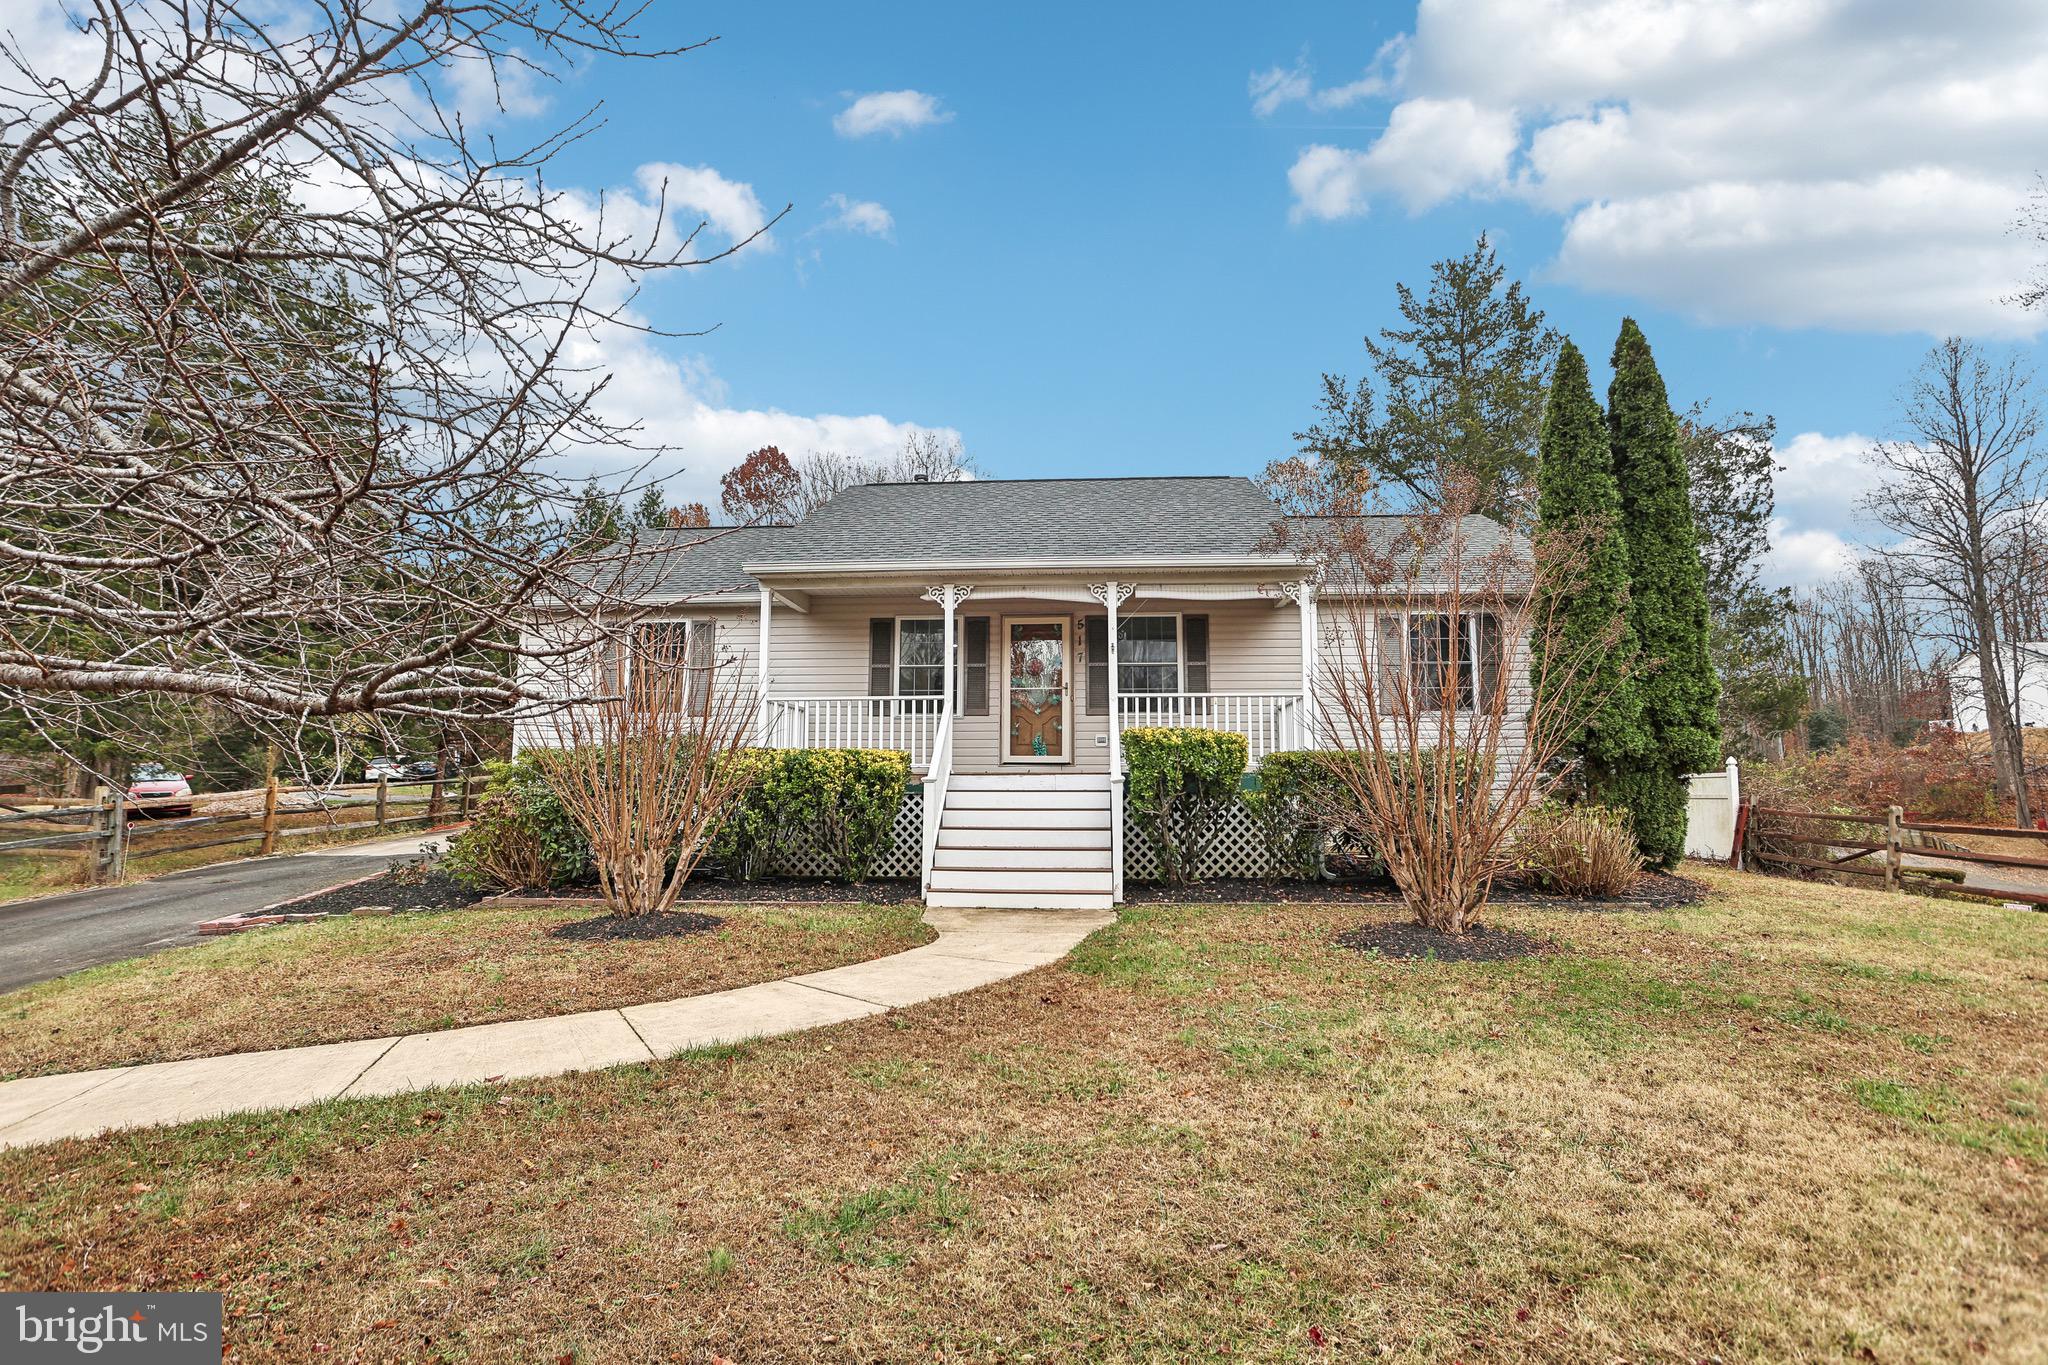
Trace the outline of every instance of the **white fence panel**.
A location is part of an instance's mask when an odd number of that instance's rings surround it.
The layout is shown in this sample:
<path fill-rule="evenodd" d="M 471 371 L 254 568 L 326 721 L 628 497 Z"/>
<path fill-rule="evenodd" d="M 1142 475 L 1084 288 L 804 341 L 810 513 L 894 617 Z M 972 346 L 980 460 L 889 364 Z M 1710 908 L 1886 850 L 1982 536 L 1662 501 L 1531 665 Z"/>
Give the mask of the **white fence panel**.
<path fill-rule="evenodd" d="M 1712 861 L 1727 861 L 1733 852 L 1737 808 L 1740 801 L 1739 765 L 1737 759 L 1729 758 L 1723 771 L 1693 774 L 1687 777 L 1689 791 L 1688 818 L 1685 851 L 1687 856 Z"/>

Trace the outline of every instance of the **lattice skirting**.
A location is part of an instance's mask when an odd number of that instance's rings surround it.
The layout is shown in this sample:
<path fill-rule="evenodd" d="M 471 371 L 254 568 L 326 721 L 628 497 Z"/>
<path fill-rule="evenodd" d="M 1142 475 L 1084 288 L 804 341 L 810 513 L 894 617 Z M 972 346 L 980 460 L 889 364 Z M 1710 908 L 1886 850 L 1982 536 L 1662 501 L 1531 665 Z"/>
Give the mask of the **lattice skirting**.
<path fill-rule="evenodd" d="M 923 796 L 921 786 L 913 785 L 899 808 L 892 830 L 893 844 L 878 857 L 870 875 L 875 878 L 915 879 L 921 877 Z M 829 877 L 838 875 L 836 863 L 806 834 L 800 834 L 770 868 L 770 875 L 794 877 Z"/>
<path fill-rule="evenodd" d="M 1196 871 L 1196 879 L 1261 877 L 1265 871 L 1265 858 L 1259 830 L 1249 811 L 1242 804 L 1233 804 L 1219 818 L 1219 827 L 1207 855 Z M 1126 881 L 1158 881 L 1161 877 L 1158 849 L 1127 806 L 1124 819 L 1124 861 Z"/>

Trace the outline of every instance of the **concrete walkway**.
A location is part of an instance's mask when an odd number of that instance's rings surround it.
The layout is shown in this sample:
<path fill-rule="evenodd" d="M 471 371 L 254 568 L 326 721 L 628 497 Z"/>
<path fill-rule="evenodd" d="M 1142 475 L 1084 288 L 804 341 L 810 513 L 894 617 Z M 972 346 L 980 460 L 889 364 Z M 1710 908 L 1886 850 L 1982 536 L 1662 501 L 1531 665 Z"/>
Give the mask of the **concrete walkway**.
<path fill-rule="evenodd" d="M 845 1021 L 980 987 L 1056 961 L 1114 916 L 1098 911 L 933 909 L 924 917 L 940 934 L 934 942 L 887 957 L 767 983 L 665 1002 L 435 1032 L 31 1078 L 0 1084 L 0 1148 L 20 1147 L 114 1129 L 180 1123 L 244 1111 L 295 1107 L 332 1099 L 386 1095 L 421 1089 L 544 1076 L 671 1057 L 687 1049 L 778 1035 Z"/>

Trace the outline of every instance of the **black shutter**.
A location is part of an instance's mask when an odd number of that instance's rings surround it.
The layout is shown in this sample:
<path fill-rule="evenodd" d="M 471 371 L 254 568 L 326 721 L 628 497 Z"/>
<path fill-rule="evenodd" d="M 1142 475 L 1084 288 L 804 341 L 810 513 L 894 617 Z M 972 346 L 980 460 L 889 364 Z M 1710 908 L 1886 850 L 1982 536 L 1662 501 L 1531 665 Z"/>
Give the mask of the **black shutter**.
<path fill-rule="evenodd" d="M 715 665 L 716 629 L 714 620 L 700 620 L 688 623 L 685 650 L 686 667 L 689 671 L 688 705 L 691 713 L 708 716 Z"/>
<path fill-rule="evenodd" d="M 1107 715 L 1109 708 L 1109 653 L 1107 619 L 1105 615 L 1084 616 L 1085 688 L 1084 713 L 1092 715 Z"/>
<path fill-rule="evenodd" d="M 1374 646 L 1379 693 L 1379 709 L 1383 715 L 1405 715 L 1404 688 L 1408 680 L 1406 650 L 1407 621 L 1401 615 L 1383 614 L 1376 617 L 1374 629 Z"/>
<path fill-rule="evenodd" d="M 989 668 L 990 618 L 985 616 L 965 617 L 961 664 L 959 671 L 961 695 L 958 702 L 960 714 L 981 716 L 990 714 L 989 691 Z"/>
<path fill-rule="evenodd" d="M 1182 643 L 1185 656 L 1184 676 L 1186 689 L 1191 693 L 1207 693 L 1210 689 L 1210 618 L 1205 614 L 1189 614 L 1182 618 Z"/>
<path fill-rule="evenodd" d="M 894 642 L 895 624 L 893 618 L 872 618 L 870 624 L 869 696 L 886 697 L 894 695 Z"/>

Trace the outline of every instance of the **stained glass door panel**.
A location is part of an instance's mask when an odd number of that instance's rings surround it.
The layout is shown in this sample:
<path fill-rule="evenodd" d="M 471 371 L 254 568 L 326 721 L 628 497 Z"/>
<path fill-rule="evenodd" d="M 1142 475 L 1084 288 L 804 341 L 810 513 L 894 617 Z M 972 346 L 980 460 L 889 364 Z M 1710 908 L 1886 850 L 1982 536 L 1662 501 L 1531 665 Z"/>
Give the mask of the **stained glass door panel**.
<path fill-rule="evenodd" d="M 1004 757 L 1016 761 L 1061 761 L 1067 757 L 1067 672 L 1066 623 L 1058 620 L 1014 621 L 1007 622 L 1007 742 Z"/>

